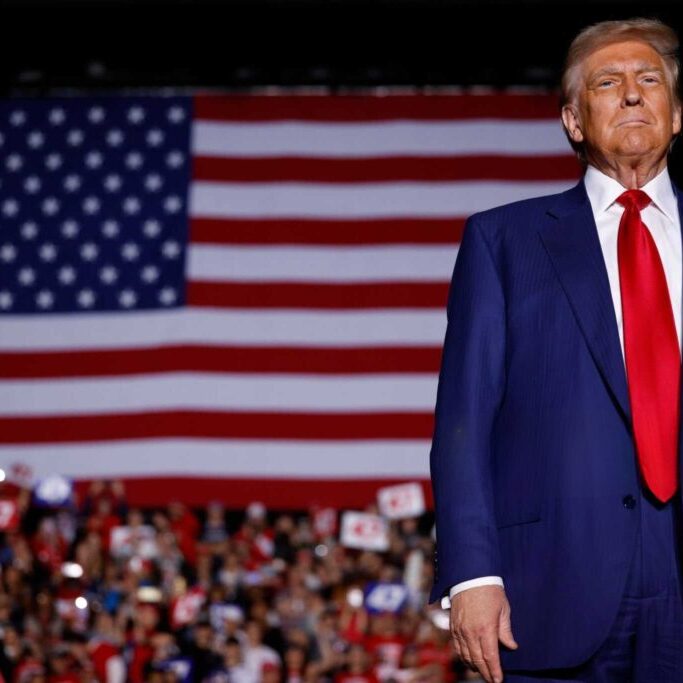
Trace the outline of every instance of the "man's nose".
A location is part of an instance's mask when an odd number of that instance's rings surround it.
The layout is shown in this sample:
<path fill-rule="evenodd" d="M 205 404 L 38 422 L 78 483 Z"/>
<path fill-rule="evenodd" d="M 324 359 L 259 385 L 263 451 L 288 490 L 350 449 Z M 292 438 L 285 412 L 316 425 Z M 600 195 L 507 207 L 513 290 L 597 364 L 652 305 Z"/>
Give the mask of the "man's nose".
<path fill-rule="evenodd" d="M 630 106 L 639 105 L 643 103 L 642 91 L 636 79 L 634 78 L 626 78 L 623 85 L 623 102 L 625 106 Z"/>

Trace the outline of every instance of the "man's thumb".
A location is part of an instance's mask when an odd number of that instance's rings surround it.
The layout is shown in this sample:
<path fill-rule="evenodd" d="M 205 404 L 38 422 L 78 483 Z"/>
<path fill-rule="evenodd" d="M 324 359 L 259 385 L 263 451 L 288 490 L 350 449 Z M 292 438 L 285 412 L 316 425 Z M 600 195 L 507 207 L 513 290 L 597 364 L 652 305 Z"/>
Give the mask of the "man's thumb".
<path fill-rule="evenodd" d="M 507 647 L 513 649 L 517 649 L 518 645 L 513 636 L 511 628 L 509 610 L 506 614 L 505 611 L 501 613 L 499 624 L 499 640 Z"/>

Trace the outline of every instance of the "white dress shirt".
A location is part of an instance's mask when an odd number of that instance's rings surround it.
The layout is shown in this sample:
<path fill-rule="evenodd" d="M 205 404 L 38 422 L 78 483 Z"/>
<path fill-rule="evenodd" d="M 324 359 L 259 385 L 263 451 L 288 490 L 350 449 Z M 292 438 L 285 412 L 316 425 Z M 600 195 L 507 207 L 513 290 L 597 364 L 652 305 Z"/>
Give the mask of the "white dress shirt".
<path fill-rule="evenodd" d="M 681 345 L 681 287 L 682 266 L 681 253 L 681 231 L 677 197 L 666 168 L 641 188 L 653 201 L 641 211 L 641 218 L 650 231 L 658 250 L 665 274 L 672 306 L 679 345 Z M 620 220 L 625 208 L 615 201 L 626 189 L 616 180 L 589 165 L 584 176 L 584 182 L 593 213 L 609 281 L 623 357 L 624 352 L 623 325 L 617 251 L 617 239 Z M 483 585 L 504 585 L 501 576 L 484 576 L 455 584 L 441 601 L 441 607 L 450 609 L 450 598 L 460 591 Z"/>

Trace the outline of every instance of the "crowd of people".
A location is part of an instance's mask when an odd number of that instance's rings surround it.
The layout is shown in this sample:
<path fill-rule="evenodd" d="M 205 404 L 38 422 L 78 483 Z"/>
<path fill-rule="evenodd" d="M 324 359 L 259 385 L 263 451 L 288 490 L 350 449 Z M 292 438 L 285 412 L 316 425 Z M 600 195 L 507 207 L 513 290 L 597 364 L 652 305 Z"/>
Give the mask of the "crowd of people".
<path fill-rule="evenodd" d="M 429 515 L 390 522 L 388 551 L 380 552 L 346 548 L 328 523 L 327 530 L 317 528 L 311 511 L 273 512 L 257 501 L 241 512 L 226 510 L 219 502 L 210 502 L 204 510 L 193 510 L 176 501 L 164 509 L 145 510 L 128 506 L 121 482 L 94 482 L 82 500 L 57 507 L 37 507 L 28 489 L 6 488 L 4 498 L 11 501 L 17 518 L 5 524 L 0 547 L 0 676 L 3 683 L 140 683 L 144 682 L 251 683 L 450 683 L 475 676 L 459 667 L 449 636 L 447 612 L 426 603 L 432 576 L 433 542 Z"/>

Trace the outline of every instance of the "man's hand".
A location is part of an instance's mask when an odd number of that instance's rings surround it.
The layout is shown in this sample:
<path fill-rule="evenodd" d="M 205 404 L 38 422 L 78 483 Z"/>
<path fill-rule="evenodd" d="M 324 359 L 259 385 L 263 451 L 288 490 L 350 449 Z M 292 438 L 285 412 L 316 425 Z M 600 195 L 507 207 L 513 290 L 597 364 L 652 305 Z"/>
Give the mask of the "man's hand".
<path fill-rule="evenodd" d="M 514 649 L 518 647 L 512 635 L 510 617 L 510 606 L 502 587 L 495 585 L 485 585 L 464 590 L 456 594 L 451 600 L 450 625 L 456 653 L 465 663 L 479 671 L 487 683 L 503 683 L 503 674 L 500 662 L 498 640 L 509 648 Z"/>

